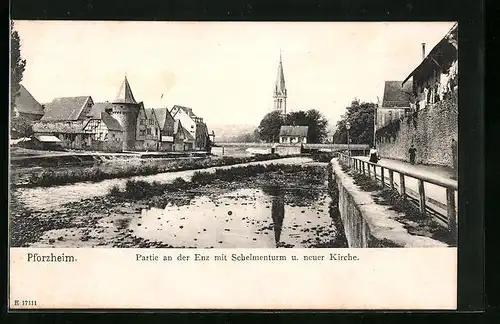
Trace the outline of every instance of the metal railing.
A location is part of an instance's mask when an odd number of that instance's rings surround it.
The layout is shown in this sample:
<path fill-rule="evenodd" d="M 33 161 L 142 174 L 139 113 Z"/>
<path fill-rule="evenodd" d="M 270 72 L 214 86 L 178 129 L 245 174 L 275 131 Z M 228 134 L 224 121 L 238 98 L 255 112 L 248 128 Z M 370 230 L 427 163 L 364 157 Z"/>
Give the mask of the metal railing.
<path fill-rule="evenodd" d="M 458 190 L 458 183 L 456 180 L 446 179 L 441 180 L 408 171 L 400 170 L 384 166 L 340 153 L 338 155 L 339 160 L 355 171 L 374 179 L 377 183 L 379 180 L 383 187 L 387 187 L 393 190 L 397 190 L 396 187 L 399 188 L 398 192 L 404 198 L 416 204 L 419 208 L 421 214 L 426 215 L 431 215 L 436 219 L 448 227 L 448 228 L 455 236 L 457 231 L 457 220 L 458 214 L 455 195 Z M 424 183 L 432 184 L 446 189 L 446 205 L 443 204 L 433 199 L 427 198 Z M 405 177 L 415 178 L 418 182 L 418 193 L 406 187 Z M 447 211 L 443 212 L 429 206 L 431 204 L 435 205 Z M 394 173 L 399 174 L 399 184 L 395 183 L 394 178 Z M 380 178 L 377 174 L 377 168 L 380 168 Z M 408 193 L 415 193 L 417 197 L 412 196 Z"/>

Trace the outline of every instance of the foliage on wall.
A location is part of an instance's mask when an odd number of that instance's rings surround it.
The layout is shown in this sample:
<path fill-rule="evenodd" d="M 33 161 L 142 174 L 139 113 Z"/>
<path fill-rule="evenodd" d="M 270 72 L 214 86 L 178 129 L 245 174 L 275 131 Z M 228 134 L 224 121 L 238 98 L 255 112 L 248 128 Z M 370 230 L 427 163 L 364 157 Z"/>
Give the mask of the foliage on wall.
<path fill-rule="evenodd" d="M 385 141 L 390 141 L 395 140 L 400 129 L 400 124 L 402 119 L 395 119 L 383 127 L 377 130 L 376 132 L 376 136 L 377 142 L 381 142 L 384 138 Z"/>

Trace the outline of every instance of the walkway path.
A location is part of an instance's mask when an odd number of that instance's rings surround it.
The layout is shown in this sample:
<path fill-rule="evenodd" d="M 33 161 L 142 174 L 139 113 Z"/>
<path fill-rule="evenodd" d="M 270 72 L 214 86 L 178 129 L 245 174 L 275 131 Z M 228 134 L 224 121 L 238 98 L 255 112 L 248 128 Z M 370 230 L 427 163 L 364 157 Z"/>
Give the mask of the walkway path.
<path fill-rule="evenodd" d="M 435 178 L 440 180 L 445 179 L 454 179 L 454 172 L 452 168 L 441 166 L 435 166 L 419 164 L 414 165 L 410 163 L 402 161 L 391 159 L 383 158 L 377 163 L 382 166 L 410 172 L 424 175 Z M 359 158 L 363 160 L 368 161 L 369 157 L 360 156 Z"/>
<path fill-rule="evenodd" d="M 454 171 L 450 168 L 438 166 L 420 165 L 421 164 L 414 165 L 402 161 L 382 158 L 378 163 L 379 165 L 397 170 L 405 171 L 429 177 L 446 182 L 453 181 Z M 429 206 L 446 215 L 446 189 L 442 187 L 425 182 L 424 187 L 425 187 L 426 199 Z M 418 198 L 418 181 L 415 179 L 407 176 L 405 177 L 406 191 L 408 195 L 414 198 Z M 399 190 L 399 174 L 395 173 L 394 176 L 395 187 Z M 355 157 L 368 162 L 368 157 Z M 380 168 L 377 168 L 377 177 L 381 177 Z M 388 172 L 386 172 L 384 177 L 389 181 Z M 458 193 L 456 193 L 456 200 L 458 203 Z"/>

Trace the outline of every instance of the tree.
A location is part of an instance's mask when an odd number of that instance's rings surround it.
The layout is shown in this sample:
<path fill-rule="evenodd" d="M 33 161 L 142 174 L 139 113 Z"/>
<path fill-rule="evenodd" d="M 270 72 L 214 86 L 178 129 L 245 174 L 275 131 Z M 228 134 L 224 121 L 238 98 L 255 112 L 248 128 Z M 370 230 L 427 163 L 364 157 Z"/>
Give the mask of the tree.
<path fill-rule="evenodd" d="M 308 137 L 307 139 L 308 143 L 322 143 L 326 138 L 328 133 L 327 129 L 328 123 L 327 119 L 318 111 L 313 109 L 307 111 L 307 118 L 309 122 L 307 126 L 309 126 L 308 133 Z"/>
<path fill-rule="evenodd" d="M 279 134 L 281 126 L 285 124 L 284 123 L 285 119 L 279 111 L 274 111 L 267 114 L 261 121 L 258 128 L 259 138 L 267 142 L 277 142 L 279 139 Z"/>
<path fill-rule="evenodd" d="M 14 116 L 14 112 L 15 100 L 19 95 L 20 87 L 20 83 L 22 80 L 26 64 L 26 60 L 23 60 L 21 56 L 21 47 L 20 38 L 18 32 L 14 29 L 14 25 L 12 20 L 10 25 L 11 39 L 11 108 L 11 116 Z"/>
<path fill-rule="evenodd" d="M 10 25 L 11 41 L 11 98 L 10 109 L 11 123 L 10 125 L 12 138 L 29 137 L 33 135 L 33 132 L 31 122 L 15 116 L 15 102 L 19 95 L 20 91 L 20 83 L 22 80 L 26 64 L 26 60 L 22 60 L 20 48 L 21 48 L 19 33 L 14 28 L 12 20 Z"/>
<path fill-rule="evenodd" d="M 18 117 L 11 119 L 11 138 L 14 139 L 33 136 L 33 134 L 32 123 L 29 121 L 19 117 Z"/>
<path fill-rule="evenodd" d="M 318 110 L 312 109 L 307 111 L 302 111 L 292 112 L 287 115 L 285 121 L 286 125 L 303 126 L 308 126 L 308 130 L 307 143 L 321 143 L 326 139 L 327 135 L 327 128 L 328 122 Z"/>
<path fill-rule="evenodd" d="M 337 123 L 337 129 L 334 135 L 334 143 L 347 143 L 347 133 L 346 124 L 348 121 L 351 125 L 349 132 L 349 136 L 351 140 L 351 143 L 358 144 L 372 144 L 373 142 L 374 126 L 375 104 L 366 102 L 360 103 L 359 99 L 354 99 L 349 107 L 346 108 L 346 112 Z"/>

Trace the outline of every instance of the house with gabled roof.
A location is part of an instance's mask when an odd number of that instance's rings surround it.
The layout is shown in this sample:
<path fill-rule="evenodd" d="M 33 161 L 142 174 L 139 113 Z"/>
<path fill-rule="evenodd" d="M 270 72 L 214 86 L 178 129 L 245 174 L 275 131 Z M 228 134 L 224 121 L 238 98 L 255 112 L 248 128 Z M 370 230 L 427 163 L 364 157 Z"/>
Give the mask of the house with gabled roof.
<path fill-rule="evenodd" d="M 19 94 L 14 103 L 14 110 L 16 117 L 20 117 L 24 119 L 34 121 L 39 120 L 43 117 L 44 113 L 44 108 L 31 94 L 21 83 L 20 85 Z"/>
<path fill-rule="evenodd" d="M 427 56 L 425 53 L 425 44 L 422 44 L 422 61 L 406 78 L 403 82 L 403 84 L 411 82 L 412 93 L 416 103 L 416 110 L 423 109 L 430 105 L 433 105 L 442 100 L 450 99 L 453 96 L 457 96 L 458 90 L 458 25 L 456 22 L 445 36 L 433 47 Z"/>
<path fill-rule="evenodd" d="M 170 111 L 173 118 L 181 121 L 183 126 L 188 130 L 191 135 L 195 140 L 193 149 L 201 150 L 205 149 L 208 139 L 208 129 L 205 123 L 202 118 L 194 114 L 193 109 L 188 107 L 178 105 L 174 105 Z"/>
<path fill-rule="evenodd" d="M 76 97 L 62 97 L 53 99 L 53 101 L 46 104 L 45 103 L 44 114 L 41 120 L 44 121 L 70 121 L 83 120 L 88 119 L 88 114 L 91 110 L 93 105 L 93 100 L 91 96 L 78 96 Z"/>
<path fill-rule="evenodd" d="M 87 115 L 90 118 L 100 118 L 102 112 L 106 112 L 111 115 L 113 105 L 109 102 L 107 101 L 105 102 L 94 102 L 94 103 L 91 108 Z"/>
<path fill-rule="evenodd" d="M 160 126 L 156 117 L 155 110 L 151 108 L 145 109 L 146 119 L 146 133 L 144 142 L 143 147 L 144 150 L 155 150 L 155 151 L 159 150 L 160 134 Z"/>
<path fill-rule="evenodd" d="M 181 120 L 175 120 L 174 125 L 174 151 L 188 151 L 193 150 L 195 139 L 191 134 L 182 124 Z"/>
<path fill-rule="evenodd" d="M 288 144 L 303 143 L 307 143 L 308 126 L 281 126 L 279 136 L 279 143 Z"/>
<path fill-rule="evenodd" d="M 106 105 L 102 105 L 102 109 L 98 118 L 95 111 L 91 115 L 91 119 L 89 119 L 83 128 L 84 134 L 89 134 L 90 138 L 88 149 L 100 151 L 117 152 L 122 151 L 123 141 L 123 129 L 117 120 L 111 116 L 110 111 L 106 109 Z"/>
<path fill-rule="evenodd" d="M 94 103 L 91 96 L 81 96 L 77 97 L 66 97 L 56 98 L 51 102 L 46 105 L 45 113 L 41 120 L 32 127 L 36 135 L 52 135 L 58 137 L 62 142 L 63 147 L 73 149 L 99 150 L 110 151 L 121 151 L 123 131 L 119 123 L 115 118 L 111 116 L 113 105 L 108 102 L 104 102 Z"/>
<path fill-rule="evenodd" d="M 189 132 L 195 139 L 196 133 L 196 123 L 195 119 L 196 115 L 193 113 L 193 109 L 191 108 L 186 107 L 178 105 L 174 105 L 171 110 L 170 113 L 175 120 L 179 120 L 182 122 L 182 126 L 189 131 Z"/>
<path fill-rule="evenodd" d="M 385 126 L 394 120 L 400 119 L 405 116 L 411 111 L 412 91 L 412 83 L 408 82 L 403 86 L 403 81 L 385 81 L 383 99 L 381 105 L 377 108 L 376 127 L 377 130 Z"/>
<path fill-rule="evenodd" d="M 138 148 L 142 148 L 144 144 L 144 142 L 146 138 L 146 131 L 148 122 L 147 121 L 147 117 L 144 104 L 145 103 L 141 102 L 139 104 L 139 109 L 136 124 L 136 145 Z"/>
<path fill-rule="evenodd" d="M 170 111 L 166 108 L 154 108 L 155 114 L 159 125 L 160 133 L 160 138 L 159 151 L 172 151 L 174 148 L 174 127 L 175 121 L 173 117 L 171 116 Z"/>
<path fill-rule="evenodd" d="M 60 139 L 64 148 L 73 149 L 84 149 L 90 146 L 90 134 L 86 134 L 83 129 L 90 119 L 84 120 L 51 121 L 41 120 L 32 125 L 34 135 L 38 136 L 42 135 L 47 136 L 55 136 Z"/>

